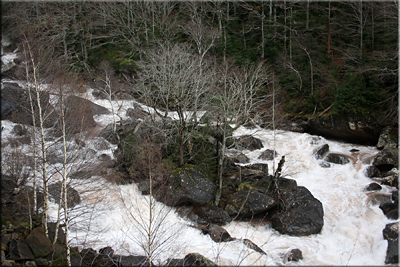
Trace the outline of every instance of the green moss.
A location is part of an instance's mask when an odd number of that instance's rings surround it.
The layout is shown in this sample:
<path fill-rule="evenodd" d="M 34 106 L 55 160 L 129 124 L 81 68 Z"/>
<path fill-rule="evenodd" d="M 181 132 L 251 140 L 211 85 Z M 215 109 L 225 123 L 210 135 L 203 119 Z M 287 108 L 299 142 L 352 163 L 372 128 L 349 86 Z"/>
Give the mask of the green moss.
<path fill-rule="evenodd" d="M 238 191 L 240 191 L 244 189 L 246 187 L 250 189 L 254 189 L 254 185 L 253 185 L 248 182 L 245 182 L 241 184 L 238 186 Z"/>

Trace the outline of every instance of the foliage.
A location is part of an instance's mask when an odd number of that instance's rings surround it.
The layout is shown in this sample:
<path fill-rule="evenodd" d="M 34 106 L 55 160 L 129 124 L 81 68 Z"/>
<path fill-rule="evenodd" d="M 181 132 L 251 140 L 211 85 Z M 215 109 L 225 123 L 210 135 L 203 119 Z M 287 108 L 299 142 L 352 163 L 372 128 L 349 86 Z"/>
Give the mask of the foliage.
<path fill-rule="evenodd" d="M 381 99 L 381 94 L 378 85 L 374 81 L 369 79 L 365 79 L 362 74 L 350 74 L 345 77 L 344 82 L 338 86 L 336 96 L 335 94 L 335 99 L 334 114 L 364 114 L 371 113 L 371 108 L 374 104 L 378 103 Z"/>

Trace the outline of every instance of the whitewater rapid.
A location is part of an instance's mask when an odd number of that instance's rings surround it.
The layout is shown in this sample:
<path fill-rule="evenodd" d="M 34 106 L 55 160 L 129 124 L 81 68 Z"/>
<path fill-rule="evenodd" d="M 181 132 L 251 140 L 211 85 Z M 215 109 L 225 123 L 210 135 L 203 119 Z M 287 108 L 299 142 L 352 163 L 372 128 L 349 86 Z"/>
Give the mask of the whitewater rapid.
<path fill-rule="evenodd" d="M 208 235 L 203 235 L 200 231 L 188 226 L 191 222 L 180 217 L 176 212 L 157 202 L 158 209 L 168 213 L 163 221 L 163 235 L 174 241 L 161 248 L 157 260 L 162 264 L 169 258 L 182 258 L 188 253 L 197 252 L 221 265 L 384 265 L 387 246 L 387 241 L 383 239 L 382 232 L 386 224 L 393 221 L 386 218 L 378 205 L 372 205 L 364 188 L 373 181 L 364 175 L 364 171 L 378 150 L 374 147 L 349 144 L 312 137 L 311 135 L 277 130 L 275 148 L 278 154 L 286 157 L 283 173 L 285 177 L 295 179 L 298 185 L 307 187 L 314 196 L 322 202 L 324 210 L 324 226 L 320 234 L 303 237 L 294 237 L 280 234 L 268 225 L 259 225 L 242 222 L 232 222 L 224 227 L 233 237 L 250 239 L 265 251 L 269 256 L 261 255 L 237 241 L 216 244 Z M 132 254 L 143 255 L 143 250 L 140 246 L 142 235 L 137 228 L 138 222 L 131 218 L 143 218 L 142 224 L 148 221 L 149 196 L 142 196 L 135 184 L 118 186 L 102 182 L 101 188 L 93 193 L 81 194 L 82 206 L 86 205 L 88 219 L 82 216 L 76 218 L 75 224 L 81 226 L 87 224 L 83 229 L 72 228 L 73 237 L 72 244 L 97 249 L 110 245 L 118 253 L 125 255 Z M 258 129 L 252 130 L 241 127 L 235 132 L 236 136 L 252 134 L 262 140 L 264 148 L 257 151 L 243 151 L 250 159 L 250 163 L 267 163 L 271 173 L 274 162 L 256 159 L 264 150 L 273 148 L 274 133 L 270 130 Z M 325 143 L 329 145 L 331 152 L 347 155 L 351 159 L 351 163 L 344 165 L 331 164 L 331 168 L 324 168 L 319 165 L 321 160 L 316 160 L 313 155 L 317 147 Z M 299 248 L 303 253 L 303 260 L 296 262 L 287 262 L 286 255 L 292 248 Z M 92 177 L 93 185 L 100 186 L 101 177 Z M 390 187 L 384 185 L 381 193 L 390 193 Z M 357 149 L 356 154 L 349 151 L 353 149 Z"/>
<path fill-rule="evenodd" d="M 183 258 L 186 254 L 196 252 L 201 254 L 220 265 L 378 265 L 384 265 L 387 243 L 382 234 L 385 225 L 394 221 L 387 219 L 378 205 L 371 202 L 364 188 L 373 181 L 364 175 L 364 171 L 378 151 L 375 147 L 351 144 L 334 141 L 311 135 L 278 130 L 252 129 L 241 127 L 234 132 L 234 136 L 253 135 L 261 140 L 264 146 L 261 150 L 243 151 L 250 159 L 250 163 L 267 163 L 272 175 L 273 166 L 284 154 L 286 159 L 283 171 L 283 176 L 296 180 L 298 185 L 307 187 L 313 195 L 322 202 L 324 211 L 324 225 L 320 234 L 302 237 L 296 237 L 280 234 L 268 225 L 233 221 L 224 227 L 232 237 L 250 239 L 269 255 L 262 255 L 246 247 L 239 241 L 216 243 L 207 235 L 203 235 L 200 230 L 187 226 L 193 223 L 179 216 L 174 208 L 169 208 L 157 202 L 154 208 L 163 219 L 157 233 L 160 240 L 168 239 L 164 246 L 160 246 L 154 259 L 157 264 L 165 263 L 168 258 Z M 70 242 L 73 247 L 99 249 L 110 245 L 115 250 L 115 254 L 128 255 L 145 255 L 142 246 L 145 241 L 140 225 L 147 225 L 149 216 L 149 196 L 143 196 L 135 184 L 125 185 L 117 185 L 109 183 L 101 176 L 93 176 L 82 183 L 82 180 L 71 180 L 71 186 L 80 192 L 81 202 L 71 212 Z M 92 97 L 89 90 L 87 95 L 90 100 L 111 110 L 111 104 L 120 113 L 116 118 L 111 115 L 94 116 L 96 121 L 103 128 L 118 118 L 127 119 L 126 110 L 133 107 L 134 101 L 117 101 L 97 100 Z M 313 155 L 316 149 L 323 144 L 328 144 L 331 152 L 345 155 L 351 159 L 350 163 L 345 165 L 331 164 L 330 168 L 320 167 L 321 160 L 317 160 Z M 259 160 L 258 156 L 266 149 L 275 149 L 279 155 L 275 162 Z M 294 248 L 301 249 L 304 258 L 298 262 L 287 262 L 287 253 Z M 2 121 L 2 126 L 6 126 L 2 134 L 2 139 L 11 135 L 11 129 L 17 124 L 7 121 Z M 102 151 L 96 150 L 93 160 L 100 154 L 107 154 L 112 158 L 116 146 L 109 144 L 108 148 Z M 50 206 L 50 220 L 55 221 L 57 206 L 53 201 Z M 88 147 L 95 149 L 98 138 L 84 140 Z M 390 194 L 392 188 L 382 185 L 381 194 Z M 56 182 L 60 177 L 55 176 L 50 183 Z M 57 167 L 49 165 L 49 169 Z M 349 152 L 353 149 L 358 152 Z M 26 146 L 25 151 L 30 152 Z"/>

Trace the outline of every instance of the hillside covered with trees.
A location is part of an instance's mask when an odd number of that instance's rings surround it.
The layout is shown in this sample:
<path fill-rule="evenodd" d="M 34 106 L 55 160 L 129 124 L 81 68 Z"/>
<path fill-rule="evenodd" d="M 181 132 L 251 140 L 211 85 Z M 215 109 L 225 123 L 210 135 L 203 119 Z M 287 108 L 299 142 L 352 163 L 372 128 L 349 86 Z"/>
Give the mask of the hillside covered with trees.
<path fill-rule="evenodd" d="M 10 2 L 2 2 L 2 30 L 17 40 L 23 38 L 24 33 L 30 38 L 34 38 L 39 46 L 55 56 L 62 57 L 68 65 L 68 71 L 88 80 L 95 78 L 101 61 L 110 64 L 120 80 L 130 82 L 139 76 L 143 69 L 140 63 L 167 46 L 178 44 L 201 61 L 218 69 L 224 61 L 229 61 L 236 66 L 256 65 L 263 61 L 274 78 L 275 87 L 279 89 L 279 99 L 282 104 L 282 114 L 290 117 L 301 116 L 312 117 L 324 111 L 328 114 L 368 114 L 376 118 L 397 122 L 398 76 L 398 3 L 394 1 L 371 2 L 355 1 L 245 1 L 224 2 L 220 1 L 188 2 L 136 2 L 126 1 L 96 3 L 92 2 L 70 1 L 66 3 Z"/>

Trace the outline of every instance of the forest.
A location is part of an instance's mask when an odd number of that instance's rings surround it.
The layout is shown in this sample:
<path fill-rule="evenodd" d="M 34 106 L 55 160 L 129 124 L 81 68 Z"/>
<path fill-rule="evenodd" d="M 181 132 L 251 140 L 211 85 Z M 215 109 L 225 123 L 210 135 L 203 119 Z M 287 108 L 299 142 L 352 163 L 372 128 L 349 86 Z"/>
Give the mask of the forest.
<path fill-rule="evenodd" d="M 101 62 L 108 62 L 119 79 L 129 83 L 142 70 L 138 63 L 163 46 L 180 45 L 205 63 L 217 66 L 227 61 L 239 67 L 247 64 L 256 65 L 263 61 L 274 78 L 279 91 L 279 101 L 283 104 L 281 112 L 286 117 L 304 116 L 311 117 L 329 108 L 329 114 L 366 114 L 397 123 L 398 75 L 398 1 L 202 1 L 166 2 L 148 1 L 142 2 L 123 1 L 104 3 L 73 1 L 67 3 L 7 2 L 2 3 L 2 32 L 8 32 L 16 39 L 21 38 L 24 32 L 36 40 L 41 47 L 65 60 L 68 71 L 88 80 L 93 79 Z"/>
<path fill-rule="evenodd" d="M 281 197 L 285 156 L 275 152 L 275 130 L 292 122 L 334 116 L 365 116 L 375 125 L 398 128 L 398 103 L 399 1 L 282 1 L 268 0 L 263 1 L 82 1 L 50 2 L 32 1 L 22 2 L 2 1 L 2 33 L 13 43 L 5 52 L 18 51 L 17 66 L 1 74 L 3 78 L 27 83 L 26 91 L 10 83 L 2 91 L 2 99 L 17 107 L 6 119 L 22 125 L 14 126 L 12 133 L 19 136 L 1 145 L 10 149 L 11 153 L 2 154 L 2 177 L 9 178 L 19 185 L 33 185 L 23 197 L 30 220 L 24 219 L 31 229 L 42 224 L 46 237 L 54 236 L 52 243 L 54 255 L 58 235 L 64 236 L 61 260 L 51 259 L 53 265 L 73 265 L 77 249 L 69 246 L 68 228 L 84 225 L 84 211 L 74 209 L 72 186 L 90 187 L 91 176 L 102 176 L 112 184 L 122 185 L 134 183 L 145 186 L 141 193 L 149 195 L 150 227 L 144 217 L 130 216 L 137 225 L 144 226 L 141 233 L 146 241 L 140 242 L 149 264 L 156 258 L 157 246 L 152 241 L 153 230 L 152 212 L 157 200 L 171 207 L 183 206 L 191 202 L 171 189 L 183 187 L 175 177 L 201 176 L 203 189 L 212 192 L 206 199 L 192 205 L 207 206 L 228 210 L 231 194 L 244 190 L 250 192 L 259 185 L 273 201 L 274 212 L 281 213 L 286 207 Z M 259 180 L 227 184 L 227 178 L 237 167 L 227 153 L 230 148 L 263 147 L 260 141 L 250 135 L 238 139 L 233 133 L 241 127 L 272 129 L 274 146 L 264 158 L 272 158 L 273 164 L 246 170 Z M 89 161 L 99 149 L 90 149 L 96 138 L 105 138 L 103 146 L 115 146 L 111 156 L 103 153 L 102 166 Z M 56 199 L 56 223 L 53 230 L 49 227 L 51 199 Z M 322 221 L 311 234 L 320 233 L 323 223 L 322 204 L 310 194 Z M 104 104 L 100 106 L 80 97 L 88 92 L 88 88 L 93 91 L 91 97 Z M 121 116 L 125 101 L 138 101 Z M 93 118 L 109 115 L 106 127 Z M 381 171 L 385 174 L 398 163 L 389 163 Z M 91 192 L 99 199 L 101 188 Z M 29 153 L 23 150 L 24 145 L 29 145 Z"/>

